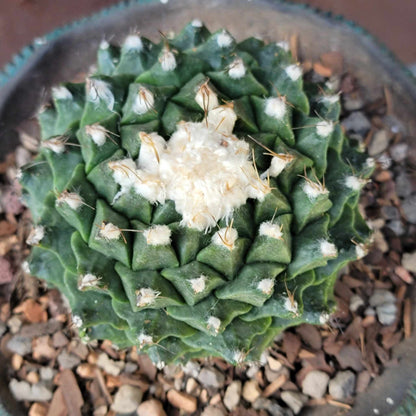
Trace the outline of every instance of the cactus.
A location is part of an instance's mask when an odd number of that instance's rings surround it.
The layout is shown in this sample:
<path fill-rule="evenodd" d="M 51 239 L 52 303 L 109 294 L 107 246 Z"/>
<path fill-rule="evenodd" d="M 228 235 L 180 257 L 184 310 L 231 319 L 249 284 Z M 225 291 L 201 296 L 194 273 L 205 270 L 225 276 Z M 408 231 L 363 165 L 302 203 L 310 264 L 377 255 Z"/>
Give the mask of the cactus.
<path fill-rule="evenodd" d="M 224 29 L 211 34 L 199 21 L 193 21 L 174 37 L 164 38 L 157 44 L 135 34 L 128 35 L 121 48 L 101 42 L 96 70 L 82 84 L 68 83 L 52 88 L 52 104 L 40 111 L 41 145 L 37 158 L 21 170 L 22 197 L 32 213 L 34 226 L 27 242 L 33 245 L 29 263 L 31 272 L 62 292 L 72 308 L 73 322 L 85 340 L 108 339 L 121 348 L 133 345 L 159 363 L 185 361 L 195 357 L 218 356 L 234 364 L 257 359 L 281 330 L 304 322 L 324 324 L 334 307 L 333 286 L 340 268 L 364 255 L 369 232 L 358 206 L 360 192 L 372 172 L 372 160 L 344 134 L 339 124 L 340 99 L 325 82 L 315 83 L 304 80 L 301 67 L 294 62 L 286 42 L 268 44 L 252 37 L 239 43 Z"/>

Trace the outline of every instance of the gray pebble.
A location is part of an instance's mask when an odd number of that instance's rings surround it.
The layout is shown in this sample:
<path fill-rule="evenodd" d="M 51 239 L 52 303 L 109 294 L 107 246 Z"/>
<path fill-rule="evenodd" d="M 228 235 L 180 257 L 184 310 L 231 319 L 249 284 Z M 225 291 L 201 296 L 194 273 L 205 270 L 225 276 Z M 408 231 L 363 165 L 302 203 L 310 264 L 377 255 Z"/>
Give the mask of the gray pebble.
<path fill-rule="evenodd" d="M 57 360 L 60 366 L 64 369 L 71 369 L 75 367 L 81 363 L 81 359 L 79 357 L 67 352 L 68 351 L 64 350 L 59 354 Z"/>
<path fill-rule="evenodd" d="M 220 388 L 224 385 L 225 379 L 224 375 L 219 371 L 214 368 L 203 368 L 198 375 L 197 379 L 204 387 L 207 386 L 209 387 Z"/>
<path fill-rule="evenodd" d="M 215 406 L 211 405 L 208 405 L 203 411 L 201 415 L 202 416 L 226 416 L 223 410 Z"/>
<path fill-rule="evenodd" d="M 7 327 L 5 323 L 4 322 L 0 322 L 0 337 L 2 337 L 6 331 L 7 329 Z"/>
<path fill-rule="evenodd" d="M 22 321 L 17 317 L 19 316 L 13 315 L 7 322 L 7 326 L 8 326 L 10 331 L 12 334 L 16 334 L 20 329 L 22 325 Z"/>
<path fill-rule="evenodd" d="M 387 220 L 396 220 L 400 219 L 400 214 L 398 209 L 394 206 L 383 206 L 381 210 L 383 217 Z"/>
<path fill-rule="evenodd" d="M 9 384 L 9 388 L 11 392 L 17 401 L 21 401 L 25 400 L 30 401 L 42 402 L 51 400 L 53 395 L 51 390 L 49 389 L 41 383 L 31 385 L 26 381 L 19 381 L 16 379 L 12 379 Z"/>
<path fill-rule="evenodd" d="M 352 297 L 351 295 L 349 307 L 350 311 L 354 313 L 362 306 L 364 306 L 365 302 L 364 301 L 359 295 L 355 294 Z"/>
<path fill-rule="evenodd" d="M 137 370 L 138 366 L 138 365 L 132 362 L 126 362 L 125 369 L 124 367 L 124 372 L 129 374 L 133 373 Z"/>
<path fill-rule="evenodd" d="M 334 378 L 329 382 L 329 392 L 331 396 L 338 400 L 342 400 L 347 398 L 353 395 L 355 388 L 356 376 L 352 371 L 348 370 L 346 371 L 338 372 Z"/>
<path fill-rule="evenodd" d="M 113 404 L 112 402 L 111 408 L 113 411 L 122 414 L 126 414 L 134 412 L 140 404 L 143 397 L 143 393 L 141 389 L 137 387 L 126 384 L 121 385 L 114 397 Z"/>
<path fill-rule="evenodd" d="M 240 401 L 242 388 L 242 384 L 240 380 L 235 380 L 228 386 L 225 392 L 223 402 L 226 408 L 230 411 L 234 410 L 235 407 L 237 407 Z"/>
<path fill-rule="evenodd" d="M 353 111 L 360 110 L 364 106 L 364 102 L 362 98 L 359 96 L 353 97 L 352 98 L 350 94 L 344 94 L 343 97 L 343 106 L 346 111 Z"/>
<path fill-rule="evenodd" d="M 39 371 L 40 379 L 44 381 L 48 381 L 52 380 L 57 372 L 57 371 L 53 369 L 50 367 L 41 367 Z"/>
<path fill-rule="evenodd" d="M 303 381 L 302 386 L 302 392 L 307 395 L 313 398 L 321 398 L 325 395 L 327 388 L 329 380 L 329 376 L 325 372 L 317 370 L 313 370 L 307 374 Z"/>
<path fill-rule="evenodd" d="M 196 378 L 197 378 L 200 371 L 201 366 L 196 362 L 192 361 L 188 361 L 182 368 L 185 374 L 191 377 Z"/>
<path fill-rule="evenodd" d="M 371 124 L 367 117 L 361 111 L 357 111 L 352 113 L 346 118 L 342 121 L 342 125 L 343 125 L 347 132 L 354 132 L 359 134 L 365 136 L 371 128 Z"/>
<path fill-rule="evenodd" d="M 393 221 L 389 221 L 387 224 L 387 228 L 388 228 L 396 234 L 396 236 L 402 236 L 405 232 L 405 228 L 401 220 L 395 220 Z"/>
<path fill-rule="evenodd" d="M 7 344 L 7 348 L 12 352 L 16 353 L 22 356 L 29 354 L 32 350 L 32 341 L 30 338 L 17 335 L 15 336 L 14 336 L 9 340 Z"/>
<path fill-rule="evenodd" d="M 370 156 L 374 156 L 380 154 L 386 150 L 389 144 L 390 138 L 390 134 L 385 130 L 378 130 L 374 135 L 368 148 L 368 152 Z"/>
<path fill-rule="evenodd" d="M 414 194 L 407 198 L 405 199 L 402 204 L 402 208 L 407 219 L 410 223 L 415 224 L 416 224 L 416 194 Z"/>
<path fill-rule="evenodd" d="M 182 371 L 182 367 L 179 365 L 173 364 L 169 364 L 164 367 L 163 370 L 164 375 L 169 379 L 172 379 Z"/>
<path fill-rule="evenodd" d="M 390 154 L 392 158 L 395 162 L 400 162 L 404 160 L 406 158 L 408 150 L 408 144 L 406 143 L 400 143 L 395 145 L 390 148 Z"/>
<path fill-rule="evenodd" d="M 103 353 L 102 353 L 98 356 L 97 365 L 101 368 L 107 373 L 114 376 L 118 376 L 123 369 L 124 369 L 125 363 L 124 361 L 116 361 L 109 358 L 107 354 Z"/>
<path fill-rule="evenodd" d="M 397 308 L 395 303 L 386 303 L 381 305 L 377 306 L 376 310 L 378 319 L 381 324 L 384 325 L 388 326 L 394 323 L 396 319 Z"/>
<path fill-rule="evenodd" d="M 402 259 L 402 266 L 411 272 L 415 273 L 416 275 L 416 251 L 412 252 L 414 253 L 404 253 Z"/>
<path fill-rule="evenodd" d="M 369 300 L 369 302 L 372 307 L 376 307 L 383 304 L 395 303 L 396 302 L 396 298 L 393 293 L 387 290 L 383 289 L 375 289 Z"/>
<path fill-rule="evenodd" d="M 252 405 L 253 409 L 258 410 L 263 410 L 261 409 L 267 410 L 268 413 L 272 416 L 290 416 L 294 414 L 289 410 L 291 409 L 285 409 L 277 403 L 269 399 L 261 397 L 259 397 Z"/>
<path fill-rule="evenodd" d="M 307 401 L 309 400 L 308 397 L 303 394 L 299 392 L 293 391 L 285 391 L 281 393 L 281 399 L 292 409 L 295 414 L 298 414 L 304 406 Z"/>
<path fill-rule="evenodd" d="M 259 366 L 255 365 L 251 364 L 253 365 L 249 365 L 246 371 L 246 376 L 250 379 L 254 377 L 255 375 L 259 370 Z"/>
<path fill-rule="evenodd" d="M 412 192 L 412 183 L 409 177 L 405 172 L 401 171 L 397 176 L 395 180 L 396 186 L 396 192 L 398 196 L 402 198 L 406 198 L 410 196 Z"/>

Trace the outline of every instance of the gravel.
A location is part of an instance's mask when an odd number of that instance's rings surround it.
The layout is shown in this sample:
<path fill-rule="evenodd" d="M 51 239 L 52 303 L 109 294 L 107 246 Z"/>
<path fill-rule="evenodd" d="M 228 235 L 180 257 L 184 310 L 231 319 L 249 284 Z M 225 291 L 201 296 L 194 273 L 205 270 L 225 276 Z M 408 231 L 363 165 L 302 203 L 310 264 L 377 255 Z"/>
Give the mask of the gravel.
<path fill-rule="evenodd" d="M 245 400 L 251 403 L 255 402 L 257 398 L 259 398 L 262 392 L 257 381 L 258 380 L 253 379 L 245 382 L 242 391 L 242 395 Z"/>
<path fill-rule="evenodd" d="M 387 148 L 389 144 L 390 138 L 390 133 L 385 130 L 378 130 L 374 135 L 368 148 L 368 152 L 370 156 L 375 156 L 380 154 L 384 152 Z"/>
<path fill-rule="evenodd" d="M 404 200 L 402 204 L 402 208 L 407 220 L 412 224 L 416 224 L 416 194 L 413 194 L 408 198 Z"/>
<path fill-rule="evenodd" d="M 411 253 L 404 253 L 402 259 L 402 266 L 412 272 L 416 274 L 416 251 L 415 251 Z"/>
<path fill-rule="evenodd" d="M 67 352 L 67 350 L 63 350 L 59 355 L 57 359 L 59 364 L 61 368 L 67 369 L 71 369 L 77 366 L 81 363 L 81 359 L 77 356 L 73 354 Z"/>
<path fill-rule="evenodd" d="M 308 400 L 307 396 L 299 392 L 291 391 L 285 391 L 281 393 L 281 399 L 292 409 L 295 414 L 298 414 Z"/>
<path fill-rule="evenodd" d="M 392 303 L 386 303 L 376 307 L 377 318 L 381 324 L 387 326 L 391 325 L 395 322 L 397 314 L 397 308 L 396 304 Z"/>
<path fill-rule="evenodd" d="M 214 368 L 203 368 L 199 373 L 197 378 L 201 385 L 205 387 L 221 388 L 224 384 L 225 380 L 224 374 Z"/>
<path fill-rule="evenodd" d="M 351 113 L 348 117 L 343 120 L 341 124 L 343 125 L 347 132 L 354 132 L 361 135 L 361 136 L 365 136 L 371 128 L 371 123 L 362 111 L 357 111 Z"/>
<path fill-rule="evenodd" d="M 330 380 L 328 389 L 331 396 L 338 400 L 343 400 L 351 396 L 354 392 L 356 380 L 356 375 L 350 370 L 346 371 L 338 372 L 334 378 Z"/>
<path fill-rule="evenodd" d="M 142 389 L 126 384 L 120 387 L 114 397 L 114 400 L 110 408 L 115 412 L 123 414 L 127 414 L 136 411 L 142 400 L 143 394 Z"/>
<path fill-rule="evenodd" d="M 16 335 L 11 338 L 7 344 L 7 348 L 12 352 L 16 353 L 22 356 L 29 354 L 32 350 L 32 342 L 31 338 L 19 336 L 20 335 Z"/>
<path fill-rule="evenodd" d="M 303 381 L 302 386 L 302 392 L 310 397 L 318 399 L 323 397 L 325 395 L 330 377 L 327 373 L 319 370 L 313 370 L 307 374 Z"/>
<path fill-rule="evenodd" d="M 238 406 L 238 405 L 240 401 L 242 388 L 242 383 L 240 380 L 236 380 L 231 382 L 225 391 L 223 402 L 226 408 L 231 411 Z"/>
<path fill-rule="evenodd" d="M 41 383 L 39 383 L 32 385 L 25 381 L 19 381 L 13 378 L 9 383 L 9 387 L 11 392 L 17 401 L 25 401 L 23 400 L 42 402 L 51 400 L 53 395 L 51 390 L 49 389 Z"/>

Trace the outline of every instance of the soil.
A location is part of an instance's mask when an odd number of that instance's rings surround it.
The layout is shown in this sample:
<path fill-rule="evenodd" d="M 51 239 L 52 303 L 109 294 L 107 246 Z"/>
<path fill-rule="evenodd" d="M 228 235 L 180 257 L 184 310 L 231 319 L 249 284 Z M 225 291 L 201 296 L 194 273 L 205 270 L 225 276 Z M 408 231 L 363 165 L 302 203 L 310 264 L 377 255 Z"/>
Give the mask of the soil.
<path fill-rule="evenodd" d="M 320 327 L 304 325 L 289 329 L 278 336 L 259 362 L 234 367 L 219 359 L 196 360 L 185 366 L 170 365 L 158 370 L 145 355 L 139 355 L 136 348 L 117 350 L 107 341 L 84 344 L 80 341 L 72 325 L 70 313 L 57 290 L 48 290 L 44 284 L 29 274 L 24 261 L 30 251 L 25 242 L 31 228 L 30 215 L 19 199 L 20 190 L 16 177 L 19 167 L 30 161 L 38 146 L 35 124 L 31 121 L 21 127 L 21 145 L 0 164 L 1 185 L 0 202 L 0 352 L 6 357 L 11 391 L 30 415 L 113 415 L 121 411 L 142 415 L 201 415 L 206 416 L 237 415 L 241 416 L 294 415 L 308 407 L 330 404 L 344 411 L 353 406 L 356 395 L 365 391 L 369 384 L 388 367 L 399 365 L 391 356 L 392 347 L 411 335 L 411 292 L 416 271 L 416 204 L 411 202 L 416 198 L 416 140 L 407 137 L 401 121 L 394 113 L 388 89 L 377 102 L 367 103 L 354 76 L 343 72 L 342 56 L 335 53 L 322 56 L 320 62 L 303 62 L 304 69 L 315 79 L 329 78 L 336 83 L 342 94 L 342 124 L 350 138 L 366 145 L 377 163 L 373 178 L 365 187 L 361 200 L 361 206 L 374 232 L 374 243 L 365 257 L 344 269 L 336 283 L 335 296 L 338 306 L 328 323 Z"/>

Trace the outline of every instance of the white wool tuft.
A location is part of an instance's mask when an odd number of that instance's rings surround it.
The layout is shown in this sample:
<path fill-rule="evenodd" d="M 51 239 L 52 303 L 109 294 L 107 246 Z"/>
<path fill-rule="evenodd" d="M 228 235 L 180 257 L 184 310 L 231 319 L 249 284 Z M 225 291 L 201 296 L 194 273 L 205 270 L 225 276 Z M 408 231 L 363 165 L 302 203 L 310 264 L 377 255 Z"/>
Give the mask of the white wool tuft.
<path fill-rule="evenodd" d="M 323 325 L 327 323 L 330 317 L 330 315 L 328 313 L 324 312 L 320 315 L 319 321 L 321 325 Z"/>
<path fill-rule="evenodd" d="M 206 82 L 205 83 L 201 85 L 196 94 L 195 99 L 195 100 L 200 107 L 205 111 L 210 111 L 219 105 L 218 98 L 214 91 L 210 88 Z"/>
<path fill-rule="evenodd" d="M 66 203 L 72 210 L 77 211 L 80 206 L 84 204 L 83 198 L 78 194 L 74 192 L 70 192 L 64 191 L 58 196 L 56 200 L 56 204 L 58 204 Z"/>
<path fill-rule="evenodd" d="M 323 120 L 319 122 L 318 122 L 316 126 L 316 131 L 319 136 L 325 138 L 329 136 L 333 131 L 334 129 L 334 125 L 332 121 L 327 121 Z"/>
<path fill-rule="evenodd" d="M 214 108 L 208 112 L 207 121 L 209 126 L 218 133 L 226 135 L 231 135 L 235 123 L 237 119 L 237 116 L 232 107 L 228 105 L 222 105 Z M 206 127 L 201 124 L 201 131 Z"/>
<path fill-rule="evenodd" d="M 240 79 L 244 77 L 246 73 L 246 69 L 243 60 L 240 58 L 236 58 L 230 65 L 228 69 L 228 75 L 233 79 Z"/>
<path fill-rule="evenodd" d="M 159 370 L 163 370 L 163 369 L 166 365 L 164 361 L 158 361 L 156 364 L 157 369 Z M 167 0 L 161 0 L 161 3 L 166 3 L 169 1 Z"/>
<path fill-rule="evenodd" d="M 302 69 L 299 65 L 293 64 L 288 66 L 285 69 L 285 71 L 288 77 L 293 81 L 297 81 L 302 75 Z"/>
<path fill-rule="evenodd" d="M 108 83 L 102 80 L 95 79 L 89 78 L 86 83 L 87 95 L 87 100 L 97 105 L 102 101 L 104 102 L 107 108 L 111 111 L 114 110 L 115 98 Z"/>
<path fill-rule="evenodd" d="M 320 250 L 323 256 L 326 257 L 336 257 L 338 253 L 336 246 L 332 243 L 326 240 L 323 240 L 319 241 Z"/>
<path fill-rule="evenodd" d="M 176 68 L 177 65 L 175 56 L 174 55 L 167 47 L 163 51 L 161 56 L 159 60 L 163 71 L 167 72 L 172 71 Z"/>
<path fill-rule="evenodd" d="M 82 327 L 83 323 L 83 322 L 80 316 L 76 315 L 73 315 L 72 318 L 72 323 L 73 323 L 75 327 L 80 328 Z"/>
<path fill-rule="evenodd" d="M 375 159 L 371 157 L 368 157 L 365 162 L 365 165 L 370 168 L 373 168 L 375 165 Z"/>
<path fill-rule="evenodd" d="M 286 156 L 284 155 L 277 155 L 279 156 L 274 156 L 271 161 L 271 165 L 269 169 L 269 172 L 270 176 L 275 177 L 279 175 L 284 169 L 293 159 L 286 157 L 278 157 L 281 156 Z"/>
<path fill-rule="evenodd" d="M 82 275 L 79 277 L 78 284 L 78 290 L 83 290 L 86 288 L 96 287 L 98 286 L 101 279 L 102 278 L 100 278 L 93 274 L 87 273 L 89 274 Z"/>
<path fill-rule="evenodd" d="M 133 34 L 127 36 L 123 44 L 123 48 L 127 51 L 134 50 L 138 52 L 142 51 L 143 49 L 143 43 L 141 37 L 137 35 Z"/>
<path fill-rule="evenodd" d="M 238 364 L 239 364 L 243 363 L 246 357 L 246 355 L 243 351 L 239 350 L 235 350 L 233 354 L 233 361 Z"/>
<path fill-rule="evenodd" d="M 326 95 L 320 98 L 320 101 L 331 105 L 336 103 L 339 102 L 340 96 L 337 94 L 333 94 L 335 95 Z"/>
<path fill-rule="evenodd" d="M 108 166 L 113 172 L 113 177 L 116 183 L 120 185 L 123 193 L 128 191 L 132 187 L 136 185 L 140 180 L 137 171 L 136 165 L 134 161 L 129 158 L 113 161 L 108 162 Z"/>
<path fill-rule="evenodd" d="M 285 300 L 284 307 L 287 310 L 292 313 L 297 314 L 298 312 L 298 304 L 296 300 L 292 300 L 287 297 Z"/>
<path fill-rule="evenodd" d="M 154 343 L 153 340 L 152 336 L 148 335 L 143 332 L 142 332 L 138 335 L 137 339 L 139 343 L 139 349 L 141 349 L 146 345 L 150 345 Z"/>
<path fill-rule="evenodd" d="M 146 199 L 153 204 L 158 202 L 162 204 L 165 203 L 166 197 L 166 190 L 165 185 L 160 179 L 157 175 L 150 174 L 144 171 L 138 170 L 137 169 L 137 173 L 141 180 L 142 181 L 137 181 L 134 187 L 135 191 Z"/>
<path fill-rule="evenodd" d="M 158 296 L 160 296 L 161 292 L 153 290 L 152 288 L 142 288 L 136 292 L 136 306 L 139 307 L 144 307 L 150 305 L 154 303 Z"/>
<path fill-rule="evenodd" d="M 278 120 L 282 120 L 286 113 L 286 105 L 285 100 L 279 97 L 270 97 L 265 100 L 265 114 L 269 116 Z"/>
<path fill-rule="evenodd" d="M 364 244 L 358 244 L 355 246 L 357 259 L 360 259 L 366 256 L 368 252 Z"/>
<path fill-rule="evenodd" d="M 351 175 L 352 176 L 347 176 L 345 179 L 344 184 L 349 188 L 356 191 L 360 190 L 362 186 L 366 183 L 366 180 L 364 180 L 355 176 Z"/>
<path fill-rule="evenodd" d="M 322 184 L 309 181 L 305 180 L 304 184 L 302 188 L 305 193 L 308 197 L 310 200 L 315 199 L 320 195 L 329 193 L 328 189 L 323 186 Z"/>
<path fill-rule="evenodd" d="M 51 150 L 52 151 L 57 154 L 62 154 L 65 150 L 65 142 L 60 138 L 52 138 L 42 142 L 41 145 L 46 148 Z"/>
<path fill-rule="evenodd" d="M 268 221 L 266 222 L 261 223 L 259 230 L 259 234 L 260 236 L 264 236 L 276 239 L 282 239 L 283 234 L 280 225 Z"/>
<path fill-rule="evenodd" d="M 101 146 L 106 142 L 107 136 L 107 132 L 105 128 L 104 127 L 97 124 L 93 124 L 95 125 L 89 125 L 85 127 L 86 134 L 91 137 L 93 141 L 97 146 Z"/>
<path fill-rule="evenodd" d="M 192 26 L 198 28 L 202 27 L 203 25 L 201 21 L 202 20 L 196 19 L 194 19 L 191 23 Z"/>
<path fill-rule="evenodd" d="M 153 246 L 169 245 L 171 242 L 171 230 L 168 226 L 164 225 L 154 225 L 143 232 L 144 237 L 148 245 Z"/>
<path fill-rule="evenodd" d="M 192 279 L 188 279 L 188 281 L 190 284 L 195 294 L 196 294 L 200 293 L 204 291 L 206 287 L 206 284 L 207 276 L 201 274 L 201 276 L 197 278 Z"/>
<path fill-rule="evenodd" d="M 132 109 L 134 113 L 140 115 L 144 114 L 153 109 L 155 100 L 154 99 L 154 94 L 148 89 L 144 87 L 140 87 L 140 88 L 136 97 L 135 98 Z"/>
<path fill-rule="evenodd" d="M 139 137 L 141 142 L 139 156 L 138 161 L 138 165 L 140 169 L 145 170 L 150 173 L 156 173 L 159 169 L 158 165 L 159 165 L 161 157 L 165 150 L 167 145 L 163 137 L 162 137 L 156 133 L 150 133 L 140 132 Z"/>
<path fill-rule="evenodd" d="M 207 327 L 210 331 L 211 329 L 215 331 L 215 333 L 218 333 L 222 323 L 220 319 L 214 316 L 210 316 L 207 321 Z"/>
<path fill-rule="evenodd" d="M 101 50 L 105 50 L 109 48 L 110 44 L 105 40 L 106 39 L 102 40 L 99 46 L 99 47 Z"/>
<path fill-rule="evenodd" d="M 274 286 L 274 279 L 268 278 L 260 281 L 257 287 L 257 289 L 261 291 L 263 294 L 267 294 L 268 295 L 272 293 Z"/>
<path fill-rule="evenodd" d="M 285 51 L 288 52 L 290 48 L 289 47 L 289 43 L 286 41 L 279 41 L 281 42 L 277 42 L 276 45 Z"/>
<path fill-rule="evenodd" d="M 38 245 L 45 235 L 45 229 L 42 225 L 38 225 L 33 228 L 30 233 L 25 242 L 29 245 Z"/>
<path fill-rule="evenodd" d="M 62 86 L 52 87 L 52 95 L 54 99 L 59 100 L 71 100 L 73 99 L 73 95 L 72 94 L 66 87 Z"/>
<path fill-rule="evenodd" d="M 234 249 L 235 243 L 238 238 L 238 232 L 236 229 L 228 227 L 224 227 L 226 228 L 222 228 L 215 233 L 212 237 L 212 243 L 218 246 L 221 246 L 226 248 L 230 250 L 230 251 Z"/>
<path fill-rule="evenodd" d="M 99 238 L 103 238 L 107 240 L 115 240 L 119 239 L 121 235 L 121 231 L 120 228 L 110 222 L 106 223 L 103 222 L 100 227 L 97 237 Z"/>
<path fill-rule="evenodd" d="M 233 43 L 233 39 L 224 29 L 222 32 L 217 35 L 217 43 L 219 47 L 224 48 L 228 47 Z"/>

